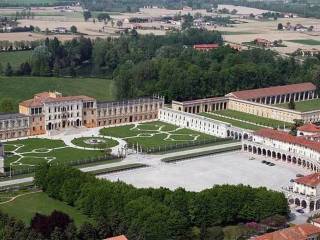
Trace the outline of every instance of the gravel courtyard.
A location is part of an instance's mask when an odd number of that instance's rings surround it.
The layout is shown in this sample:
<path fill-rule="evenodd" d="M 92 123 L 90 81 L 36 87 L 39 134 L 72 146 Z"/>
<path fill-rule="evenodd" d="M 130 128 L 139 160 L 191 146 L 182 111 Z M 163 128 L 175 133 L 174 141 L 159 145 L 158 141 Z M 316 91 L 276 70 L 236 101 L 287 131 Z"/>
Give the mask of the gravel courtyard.
<path fill-rule="evenodd" d="M 102 175 L 99 177 L 115 181 L 120 180 L 138 187 L 166 187 L 172 189 L 180 187 L 193 191 L 200 191 L 204 189 L 209 188 L 216 184 L 241 184 L 250 185 L 254 187 L 264 186 L 270 189 L 276 190 L 280 190 L 282 186 L 286 186 L 292 178 L 295 178 L 297 173 L 308 174 L 303 169 L 275 161 L 276 166 L 268 166 L 262 163 L 263 158 L 253 160 L 249 160 L 250 156 L 246 153 L 238 152 L 232 152 L 211 156 L 197 158 L 176 163 L 160 163 L 151 167 L 124 172 Z"/>

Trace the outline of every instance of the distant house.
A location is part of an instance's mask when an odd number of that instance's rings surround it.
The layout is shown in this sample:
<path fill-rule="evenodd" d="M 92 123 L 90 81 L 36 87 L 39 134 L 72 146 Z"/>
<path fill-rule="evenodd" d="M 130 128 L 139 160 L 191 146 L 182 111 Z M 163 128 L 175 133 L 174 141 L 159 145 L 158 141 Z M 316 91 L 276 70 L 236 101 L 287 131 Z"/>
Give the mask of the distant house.
<path fill-rule="evenodd" d="M 129 240 L 125 237 L 127 236 L 121 235 L 119 236 L 113 237 L 105 239 L 106 240 Z"/>
<path fill-rule="evenodd" d="M 68 31 L 68 29 L 64 27 L 57 27 L 53 29 L 52 32 L 57 33 L 67 33 Z"/>
<path fill-rule="evenodd" d="M 255 44 L 262 47 L 270 47 L 272 46 L 272 42 L 266 39 L 260 38 L 256 38 L 254 41 Z"/>
<path fill-rule="evenodd" d="M 208 51 L 213 50 L 219 48 L 219 45 L 217 44 L 197 44 L 193 46 L 194 49 L 200 51 Z"/>

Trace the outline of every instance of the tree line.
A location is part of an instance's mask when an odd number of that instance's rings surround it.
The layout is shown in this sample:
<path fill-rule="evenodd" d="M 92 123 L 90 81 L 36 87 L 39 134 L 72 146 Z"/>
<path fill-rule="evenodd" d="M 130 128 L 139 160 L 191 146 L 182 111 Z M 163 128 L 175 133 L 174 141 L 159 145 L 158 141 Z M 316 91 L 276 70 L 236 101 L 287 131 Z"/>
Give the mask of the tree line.
<path fill-rule="evenodd" d="M 94 223 L 86 222 L 77 228 L 70 216 L 62 212 L 54 210 L 49 216 L 38 213 L 35 214 L 31 220 L 30 225 L 26 225 L 23 221 L 14 218 L 4 213 L 0 212 L 0 239 L 13 240 L 100 240 L 112 236 L 109 227 L 101 220 Z"/>
<path fill-rule="evenodd" d="M 54 166 L 42 165 L 35 173 L 35 184 L 42 189 L 51 197 L 57 199 L 77 208 L 87 215 L 97 220 L 103 219 L 112 235 L 124 234 L 131 240 L 139 239 L 154 240 L 205 239 L 223 239 L 223 233 L 220 226 L 242 222 L 255 221 L 260 221 L 271 216 L 278 215 L 287 216 L 289 210 L 284 194 L 262 188 L 254 188 L 242 185 L 218 185 L 200 192 L 191 192 L 179 187 L 174 191 L 164 188 L 155 189 L 151 188 L 139 189 L 122 182 L 112 182 L 105 180 L 100 180 L 90 174 L 82 172 L 76 169 L 59 165 Z"/>

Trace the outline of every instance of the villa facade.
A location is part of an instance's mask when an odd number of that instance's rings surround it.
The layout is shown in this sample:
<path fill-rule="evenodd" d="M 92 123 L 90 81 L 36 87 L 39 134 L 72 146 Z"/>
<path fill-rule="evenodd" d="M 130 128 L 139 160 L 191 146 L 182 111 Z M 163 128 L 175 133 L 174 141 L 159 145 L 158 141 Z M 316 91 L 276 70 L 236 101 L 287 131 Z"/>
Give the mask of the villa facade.
<path fill-rule="evenodd" d="M 309 175 L 298 178 L 294 180 L 293 184 L 287 187 L 284 192 L 290 204 L 293 204 L 304 209 L 305 212 L 309 212 L 320 211 L 320 173 L 314 173 Z"/>
<path fill-rule="evenodd" d="M 57 92 L 42 92 L 44 93 L 35 94 L 33 98 L 19 103 L 19 113 L 11 114 L 0 114 L 0 140 L 45 134 L 54 131 L 60 131 L 67 128 L 76 127 L 85 127 L 90 128 L 106 126 L 112 126 L 134 122 L 154 120 L 158 119 L 158 115 L 159 109 L 163 107 L 164 103 L 164 99 L 160 97 L 153 97 L 122 101 L 99 102 L 95 99 L 87 96 L 62 96 L 62 94 Z"/>

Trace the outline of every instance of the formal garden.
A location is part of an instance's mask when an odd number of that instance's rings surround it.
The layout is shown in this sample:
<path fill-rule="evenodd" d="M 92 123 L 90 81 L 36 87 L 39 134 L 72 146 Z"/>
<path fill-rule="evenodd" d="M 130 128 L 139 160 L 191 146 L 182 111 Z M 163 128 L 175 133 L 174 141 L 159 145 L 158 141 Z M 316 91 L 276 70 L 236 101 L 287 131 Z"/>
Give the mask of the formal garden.
<path fill-rule="evenodd" d="M 110 154 L 109 150 L 104 148 L 97 150 L 88 150 L 69 147 L 61 140 L 55 140 L 40 138 L 31 138 L 28 139 L 4 142 L 6 156 L 5 159 L 5 169 L 12 174 L 16 174 L 28 172 L 32 172 L 36 166 L 44 162 L 51 163 L 63 163 L 69 165 L 78 165 L 98 161 L 110 159 L 115 159 Z M 114 144 L 108 140 L 105 144 Z M 79 143 L 86 144 L 78 139 Z"/>
<path fill-rule="evenodd" d="M 184 128 L 177 127 L 177 126 L 159 121 L 152 122 L 139 124 L 133 124 L 124 126 L 105 128 L 100 130 L 100 134 L 104 136 L 109 136 L 122 139 L 127 142 L 129 148 L 137 149 L 144 152 L 155 152 L 166 151 L 175 149 L 188 147 L 208 144 L 212 144 L 225 143 L 230 140 L 223 139 Z"/>

